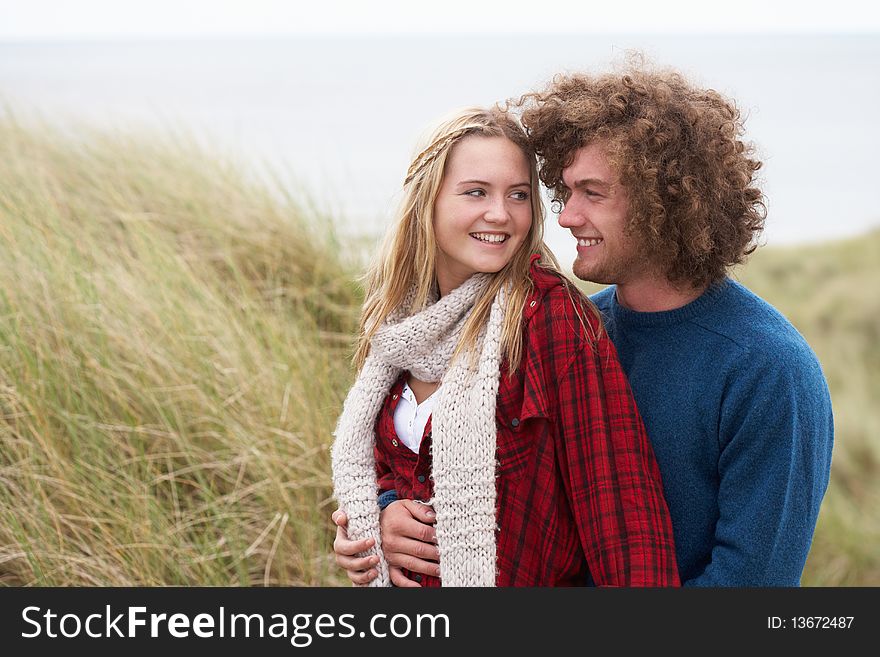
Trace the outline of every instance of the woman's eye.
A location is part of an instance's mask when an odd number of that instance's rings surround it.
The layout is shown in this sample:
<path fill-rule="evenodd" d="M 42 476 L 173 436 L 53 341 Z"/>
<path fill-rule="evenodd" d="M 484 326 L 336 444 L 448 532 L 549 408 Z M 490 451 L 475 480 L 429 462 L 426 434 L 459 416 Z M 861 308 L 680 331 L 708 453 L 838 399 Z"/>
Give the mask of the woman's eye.
<path fill-rule="evenodd" d="M 485 191 L 481 189 L 472 189 L 474 190 L 469 190 L 465 192 L 465 195 L 480 197 L 485 196 Z"/>
<path fill-rule="evenodd" d="M 517 200 L 523 201 L 528 200 L 529 196 L 528 192 L 522 191 L 517 191 L 512 194 L 513 198 Z"/>

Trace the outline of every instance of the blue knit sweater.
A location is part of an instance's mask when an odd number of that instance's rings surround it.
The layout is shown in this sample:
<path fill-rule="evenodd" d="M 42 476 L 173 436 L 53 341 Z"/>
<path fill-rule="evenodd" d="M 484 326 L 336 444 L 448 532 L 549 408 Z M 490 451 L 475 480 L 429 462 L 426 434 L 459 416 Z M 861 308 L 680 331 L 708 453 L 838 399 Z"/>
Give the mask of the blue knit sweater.
<path fill-rule="evenodd" d="M 812 538 L 819 509 L 829 479 L 833 434 L 830 396 L 819 363 L 804 339 L 779 312 L 738 283 L 728 279 L 713 286 L 692 303 L 673 311 L 641 313 L 619 306 L 613 286 L 591 297 L 601 310 L 641 412 L 659 464 L 673 524 L 679 568 L 685 586 L 798 586 Z"/>

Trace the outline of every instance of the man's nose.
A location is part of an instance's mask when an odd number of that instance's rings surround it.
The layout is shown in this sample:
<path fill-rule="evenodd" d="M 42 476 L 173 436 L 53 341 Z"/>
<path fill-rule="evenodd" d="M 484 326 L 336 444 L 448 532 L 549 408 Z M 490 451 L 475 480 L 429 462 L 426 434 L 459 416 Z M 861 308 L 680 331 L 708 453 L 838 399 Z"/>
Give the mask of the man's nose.
<path fill-rule="evenodd" d="M 584 223 L 585 219 L 574 203 L 567 203 L 562 208 L 558 216 L 558 222 L 561 227 L 568 228 L 579 227 Z"/>

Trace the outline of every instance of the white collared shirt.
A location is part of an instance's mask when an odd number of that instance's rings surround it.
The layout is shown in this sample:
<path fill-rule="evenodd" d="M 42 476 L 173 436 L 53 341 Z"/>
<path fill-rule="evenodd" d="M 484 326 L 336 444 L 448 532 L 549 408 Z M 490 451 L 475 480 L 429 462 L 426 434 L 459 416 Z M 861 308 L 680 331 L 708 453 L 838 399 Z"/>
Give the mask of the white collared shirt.
<path fill-rule="evenodd" d="M 414 452 L 418 454 L 420 445 L 428 419 L 431 415 L 433 409 L 436 390 L 420 404 L 417 403 L 415 395 L 406 382 L 401 393 L 401 398 L 396 407 L 393 418 L 395 429 L 398 439 Z"/>

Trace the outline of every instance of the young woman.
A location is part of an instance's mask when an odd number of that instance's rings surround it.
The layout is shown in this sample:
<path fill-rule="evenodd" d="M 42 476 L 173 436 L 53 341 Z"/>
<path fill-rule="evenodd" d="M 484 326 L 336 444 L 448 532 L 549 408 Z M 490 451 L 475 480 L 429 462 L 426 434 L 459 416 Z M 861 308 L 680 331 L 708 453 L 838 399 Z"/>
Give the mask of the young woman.
<path fill-rule="evenodd" d="M 656 462 L 613 347 L 589 301 L 564 279 L 543 240 L 543 220 L 535 164 L 524 133 L 510 116 L 494 110 L 468 109 L 441 123 L 415 158 L 405 179 L 405 203 L 369 276 L 356 355 L 357 379 L 344 404 L 332 452 L 335 495 L 347 519 L 348 539 L 334 544 L 341 555 L 353 544 L 366 551 L 344 563 L 370 585 L 389 586 L 389 568 L 381 548 L 378 493 L 431 503 L 435 512 L 440 577 L 424 577 L 422 586 L 541 586 L 580 585 L 591 579 L 599 585 L 678 585 L 671 527 Z"/>

